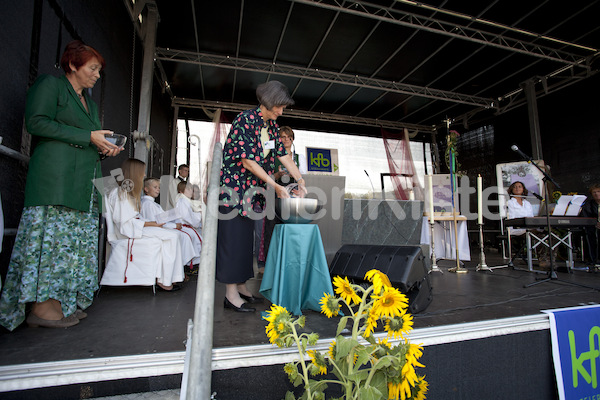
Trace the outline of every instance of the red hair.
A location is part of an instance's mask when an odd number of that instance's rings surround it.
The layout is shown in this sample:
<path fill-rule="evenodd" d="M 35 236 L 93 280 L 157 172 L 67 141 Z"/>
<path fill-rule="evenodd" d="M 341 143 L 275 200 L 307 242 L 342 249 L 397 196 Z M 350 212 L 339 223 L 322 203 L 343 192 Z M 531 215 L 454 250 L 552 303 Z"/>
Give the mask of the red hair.
<path fill-rule="evenodd" d="M 72 71 L 70 65 L 71 64 L 77 69 L 86 64 L 91 59 L 95 57 L 104 69 L 105 65 L 105 60 L 99 52 L 90 46 L 86 45 L 81 40 L 74 40 L 67 44 L 63 53 L 60 64 L 65 73 L 68 74 Z"/>

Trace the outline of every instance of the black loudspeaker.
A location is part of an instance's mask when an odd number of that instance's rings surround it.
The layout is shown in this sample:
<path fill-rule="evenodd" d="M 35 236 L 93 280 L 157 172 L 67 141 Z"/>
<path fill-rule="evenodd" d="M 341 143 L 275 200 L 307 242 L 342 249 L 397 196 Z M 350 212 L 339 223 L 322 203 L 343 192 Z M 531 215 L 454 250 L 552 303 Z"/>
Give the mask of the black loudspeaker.
<path fill-rule="evenodd" d="M 355 283 L 359 284 L 365 282 L 364 277 L 369 270 L 376 269 L 386 274 L 393 286 L 397 288 L 409 298 L 409 311 L 414 314 L 425 310 L 432 301 L 432 289 L 427 268 L 422 251 L 420 246 L 409 246 L 343 245 L 336 254 L 329 268 L 331 276 L 345 276 Z"/>

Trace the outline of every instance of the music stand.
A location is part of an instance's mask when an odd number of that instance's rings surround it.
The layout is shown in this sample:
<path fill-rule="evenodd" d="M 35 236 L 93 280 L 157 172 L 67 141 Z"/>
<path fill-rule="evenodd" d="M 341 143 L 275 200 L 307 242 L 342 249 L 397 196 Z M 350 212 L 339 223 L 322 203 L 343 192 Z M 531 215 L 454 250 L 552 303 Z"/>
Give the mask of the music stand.
<path fill-rule="evenodd" d="M 554 257 L 552 243 L 552 237 L 549 207 L 549 192 L 548 183 L 549 181 L 553 183 L 558 190 L 560 186 L 531 158 L 521 151 L 515 146 L 513 146 L 513 150 L 517 151 L 521 156 L 537 168 L 543 175 L 544 189 L 545 195 L 544 195 L 546 207 L 546 220 L 548 232 L 548 245 L 550 257 L 550 269 L 547 274 L 547 277 L 526 285 L 524 285 L 524 288 L 528 288 L 541 283 L 557 281 L 572 285 L 596 290 L 600 291 L 600 288 L 585 285 L 559 279 L 556 273 L 554 263 Z"/>

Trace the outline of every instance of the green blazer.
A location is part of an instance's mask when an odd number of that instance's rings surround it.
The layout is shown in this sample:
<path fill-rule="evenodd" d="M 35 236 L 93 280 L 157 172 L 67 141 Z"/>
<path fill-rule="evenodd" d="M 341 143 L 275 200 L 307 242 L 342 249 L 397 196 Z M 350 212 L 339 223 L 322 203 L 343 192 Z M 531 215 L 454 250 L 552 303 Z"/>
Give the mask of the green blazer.
<path fill-rule="evenodd" d="M 30 160 L 25 191 L 25 206 L 59 205 L 86 212 L 90 211 L 90 199 L 94 188 L 92 180 L 101 177 L 100 159 L 97 148 L 90 141 L 92 131 L 101 129 L 97 106 L 84 90 L 84 95 L 90 112 L 88 113 L 67 78 L 63 76 L 59 78 L 42 74 L 28 91 L 25 115 L 26 128 L 29 133 L 38 139 Z"/>

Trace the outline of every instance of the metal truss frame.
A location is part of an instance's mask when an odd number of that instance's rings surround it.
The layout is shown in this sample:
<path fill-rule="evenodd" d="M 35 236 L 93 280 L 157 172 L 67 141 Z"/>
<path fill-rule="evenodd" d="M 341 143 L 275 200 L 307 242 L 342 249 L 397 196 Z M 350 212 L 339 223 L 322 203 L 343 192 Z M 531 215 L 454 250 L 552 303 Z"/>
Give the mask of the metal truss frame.
<path fill-rule="evenodd" d="M 391 121 L 337 114 L 333 114 L 287 108 L 284 115 L 294 118 L 323 121 L 324 122 L 332 122 L 366 126 L 378 126 L 383 128 L 399 130 L 406 129 L 412 134 L 420 132 L 435 132 L 435 128 L 431 126 L 421 125 Z M 239 112 L 256 107 L 256 104 L 244 104 L 215 101 L 180 98 L 175 97 L 172 101 L 172 107 L 178 106 L 188 108 L 219 108 L 230 111 Z"/>
<path fill-rule="evenodd" d="M 156 48 L 156 60 L 178 62 L 195 64 L 214 67 L 282 75 L 302 79 L 308 79 L 349 86 L 379 90 L 392 93 L 397 93 L 429 98 L 474 106 L 491 108 L 495 107 L 494 99 L 463 94 L 413 85 L 349 74 L 339 73 L 313 68 L 306 68 L 287 64 L 273 63 L 233 57 L 162 48 Z"/>
<path fill-rule="evenodd" d="M 472 28 L 466 26 L 395 9 L 361 1 L 327 0 L 293 0 L 294 2 L 328 9 L 367 18 L 386 21 L 386 22 L 465 40 L 532 56 L 550 60 L 565 64 L 587 67 L 582 61 L 587 56 L 598 51 L 598 50 L 563 41 L 559 43 L 568 45 L 571 47 L 586 51 L 586 54 L 578 54 L 508 37 L 507 36 Z M 529 32 L 521 31 L 520 34 L 531 35 Z"/>

